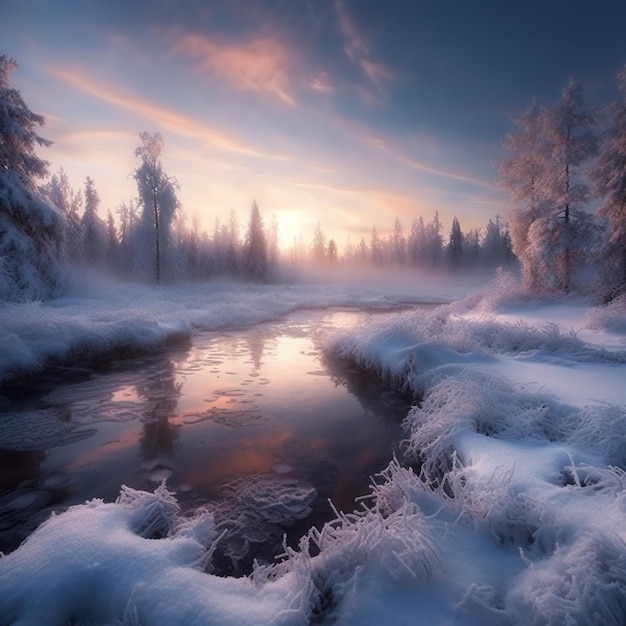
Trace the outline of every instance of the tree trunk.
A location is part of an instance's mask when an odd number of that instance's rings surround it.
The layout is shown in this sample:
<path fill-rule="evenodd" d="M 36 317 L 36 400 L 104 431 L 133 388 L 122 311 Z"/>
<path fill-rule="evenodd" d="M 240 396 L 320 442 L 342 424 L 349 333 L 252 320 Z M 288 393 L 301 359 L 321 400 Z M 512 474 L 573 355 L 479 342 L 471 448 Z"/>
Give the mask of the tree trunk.
<path fill-rule="evenodd" d="M 155 225 L 155 249 L 156 253 L 155 264 L 155 269 L 156 277 L 155 275 L 156 284 L 160 286 L 160 247 L 159 224 L 159 220 L 156 190 L 154 190 L 153 193 L 154 223 Z"/>

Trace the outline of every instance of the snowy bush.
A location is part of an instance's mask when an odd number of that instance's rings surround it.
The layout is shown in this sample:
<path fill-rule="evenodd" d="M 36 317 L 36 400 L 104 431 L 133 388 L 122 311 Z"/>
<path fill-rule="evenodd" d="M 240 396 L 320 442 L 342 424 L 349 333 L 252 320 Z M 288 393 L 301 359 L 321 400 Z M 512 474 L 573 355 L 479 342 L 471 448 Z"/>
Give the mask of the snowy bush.
<path fill-rule="evenodd" d="M 520 623 L 554 626 L 566 624 L 590 624 L 606 626 L 623 624 L 626 613 L 626 544 L 617 534 L 611 535 L 587 532 L 571 545 L 557 547 L 553 555 L 542 561 L 532 564 L 514 585 L 508 597 L 508 611 Z"/>
<path fill-rule="evenodd" d="M 626 333 L 626 294 L 624 294 L 604 306 L 591 309 L 586 315 L 584 321 L 587 328 L 595 330 L 605 330 L 617 333 Z"/>

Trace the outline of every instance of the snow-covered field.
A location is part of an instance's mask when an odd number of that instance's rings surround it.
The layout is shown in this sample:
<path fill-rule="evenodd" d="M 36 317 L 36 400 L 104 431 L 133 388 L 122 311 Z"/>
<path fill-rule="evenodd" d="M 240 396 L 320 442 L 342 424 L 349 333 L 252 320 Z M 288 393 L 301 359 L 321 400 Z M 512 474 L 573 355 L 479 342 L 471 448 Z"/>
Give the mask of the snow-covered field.
<path fill-rule="evenodd" d="M 210 513 L 200 510 L 193 519 L 183 517 L 173 496 L 163 485 L 152 494 L 123 488 L 116 504 L 92 501 L 49 519 L 17 550 L 0 558 L 0 624 L 294 624 L 322 623 L 345 624 L 624 624 L 626 605 L 626 301 L 600 311 L 584 301 L 529 302 L 494 311 L 474 297 L 429 311 L 406 311 L 361 328 L 343 329 L 322 339 L 325 351 L 422 398 L 406 417 L 403 455 L 376 478 L 371 495 L 357 512 L 337 512 L 337 519 L 319 531 L 313 529 L 275 565 L 256 567 L 251 577 L 229 578 L 211 575 L 212 547 L 218 539 Z M 155 290 L 133 286 L 93 290 L 89 296 L 38 304 L 10 305 L 0 310 L 0 381 L 50 364 L 163 347 L 168 341 L 189 339 L 194 330 L 246 325 L 272 319 L 299 308 L 327 306 L 387 307 L 405 302 L 441 301 L 462 295 L 460 289 L 303 287 L 212 285 Z"/>

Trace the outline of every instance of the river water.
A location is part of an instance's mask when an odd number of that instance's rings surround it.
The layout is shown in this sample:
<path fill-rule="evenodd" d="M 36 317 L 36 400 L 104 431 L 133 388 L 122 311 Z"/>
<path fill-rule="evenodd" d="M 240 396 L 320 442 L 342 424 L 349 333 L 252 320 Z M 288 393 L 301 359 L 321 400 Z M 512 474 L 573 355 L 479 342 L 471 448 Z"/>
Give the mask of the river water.
<path fill-rule="evenodd" d="M 287 529 L 294 536 L 333 517 L 328 500 L 344 512 L 355 509 L 355 498 L 367 494 L 370 476 L 384 468 L 393 454 L 393 444 L 401 439 L 400 423 L 410 407 L 409 399 L 381 386 L 377 379 L 328 360 L 319 350 L 317 339 L 326 332 L 362 323 L 379 313 L 339 310 L 298 311 L 283 320 L 242 329 L 194 334 L 192 345 L 162 353 L 113 363 L 96 371 L 87 371 L 67 382 L 41 380 L 34 393 L 8 395 L 0 408 L 0 551 L 12 550 L 51 512 L 95 497 L 113 502 L 122 484 L 151 491 L 164 480 L 185 511 L 208 505 L 236 540 L 227 548 L 223 563 L 231 563 L 263 555 L 259 546 L 272 544 L 267 557 L 276 550 L 275 542 Z M 235 517 L 254 529 L 231 528 L 227 519 Z M 278 512 L 273 506 L 278 499 L 285 506 Z"/>

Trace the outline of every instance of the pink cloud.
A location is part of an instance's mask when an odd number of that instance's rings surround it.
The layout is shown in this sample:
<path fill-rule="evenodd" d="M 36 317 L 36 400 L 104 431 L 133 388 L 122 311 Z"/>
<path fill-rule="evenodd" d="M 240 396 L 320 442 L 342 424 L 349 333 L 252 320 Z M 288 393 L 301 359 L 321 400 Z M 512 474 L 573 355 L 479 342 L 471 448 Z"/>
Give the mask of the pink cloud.
<path fill-rule="evenodd" d="M 268 94 L 278 99 L 284 104 L 292 106 L 296 104 L 290 77 L 290 72 L 294 61 L 293 54 L 282 42 L 270 37 L 258 37 L 243 43 L 218 42 L 199 34 L 189 33 L 185 34 L 171 35 L 173 42 L 171 46 L 172 53 L 184 56 L 195 61 L 199 70 L 207 75 L 221 79 L 238 91 Z"/>
<path fill-rule="evenodd" d="M 216 128 L 209 126 L 179 113 L 130 94 L 123 93 L 113 86 L 109 85 L 103 86 L 92 81 L 79 72 L 60 68 L 54 68 L 50 71 L 67 84 L 93 97 L 131 112 L 150 121 L 172 133 L 202 140 L 222 150 L 255 157 L 285 160 L 285 156 L 266 153 Z"/>

